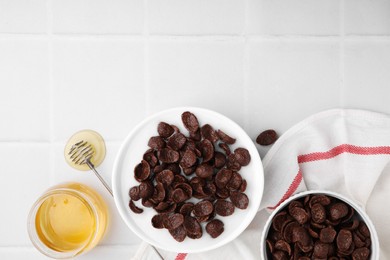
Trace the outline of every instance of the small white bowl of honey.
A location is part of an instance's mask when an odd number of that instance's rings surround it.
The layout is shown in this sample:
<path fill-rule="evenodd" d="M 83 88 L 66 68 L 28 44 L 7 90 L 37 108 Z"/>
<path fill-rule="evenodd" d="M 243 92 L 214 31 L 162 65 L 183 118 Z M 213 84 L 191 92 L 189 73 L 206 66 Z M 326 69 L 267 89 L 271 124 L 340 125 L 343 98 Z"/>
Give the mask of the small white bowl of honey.
<path fill-rule="evenodd" d="M 108 214 L 107 207 L 101 196 L 88 186 L 78 183 L 73 182 L 58 185 L 53 187 L 48 190 L 36 201 L 31 210 L 28 219 L 28 232 L 33 245 L 42 253 L 52 258 L 61 259 L 71 258 L 86 252 L 96 246 L 103 236 L 106 230 L 108 219 Z"/>

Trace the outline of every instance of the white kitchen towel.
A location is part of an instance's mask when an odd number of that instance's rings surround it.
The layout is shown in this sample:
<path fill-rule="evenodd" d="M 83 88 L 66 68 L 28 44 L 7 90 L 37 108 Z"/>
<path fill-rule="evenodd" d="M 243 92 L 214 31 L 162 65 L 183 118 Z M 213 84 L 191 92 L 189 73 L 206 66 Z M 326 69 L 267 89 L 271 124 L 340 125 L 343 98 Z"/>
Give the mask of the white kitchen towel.
<path fill-rule="evenodd" d="M 223 247 L 207 252 L 199 254 L 171 253 L 159 249 L 159 254 L 165 259 L 173 259 L 177 260 L 192 259 L 261 259 L 260 248 L 260 238 L 264 224 L 271 211 L 291 195 L 306 190 L 323 189 L 337 192 L 351 198 L 365 209 L 376 227 L 380 242 L 381 254 L 380 259 L 390 259 L 390 209 L 387 205 L 390 198 L 390 119 L 388 115 L 359 110 L 348 110 L 336 109 L 323 112 L 310 117 L 296 125 L 283 134 L 269 151 L 263 160 L 265 176 L 265 187 L 262 201 L 258 214 L 247 229 L 236 239 Z M 133 259 L 158 259 L 161 257 L 149 246 L 144 246 Z"/>

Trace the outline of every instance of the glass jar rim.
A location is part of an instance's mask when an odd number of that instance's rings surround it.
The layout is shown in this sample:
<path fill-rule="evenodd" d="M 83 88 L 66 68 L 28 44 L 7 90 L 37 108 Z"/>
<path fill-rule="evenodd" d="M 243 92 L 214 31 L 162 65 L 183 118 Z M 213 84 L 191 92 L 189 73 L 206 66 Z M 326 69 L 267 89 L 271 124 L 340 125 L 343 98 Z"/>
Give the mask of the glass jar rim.
<path fill-rule="evenodd" d="M 65 259 L 75 257 L 81 253 L 96 239 L 97 235 L 99 229 L 100 221 L 99 215 L 95 205 L 88 196 L 77 190 L 69 188 L 59 187 L 61 188 L 55 188 L 46 192 L 41 196 L 37 200 L 33 205 L 29 213 L 28 217 L 27 226 L 29 237 L 33 244 L 40 252 L 49 257 L 59 259 Z M 96 226 L 93 230 L 91 234 L 84 244 L 78 248 L 74 250 L 66 252 L 57 251 L 47 246 L 42 242 L 37 233 L 36 228 L 36 215 L 39 209 L 44 202 L 51 197 L 60 194 L 67 194 L 75 197 L 81 201 L 87 208 L 89 212 L 94 216 Z"/>

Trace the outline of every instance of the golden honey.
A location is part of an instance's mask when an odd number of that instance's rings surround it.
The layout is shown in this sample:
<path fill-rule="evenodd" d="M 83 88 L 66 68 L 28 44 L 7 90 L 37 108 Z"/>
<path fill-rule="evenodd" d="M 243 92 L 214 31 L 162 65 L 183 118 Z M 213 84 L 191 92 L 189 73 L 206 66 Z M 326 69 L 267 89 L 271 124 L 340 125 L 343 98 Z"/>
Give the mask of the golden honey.
<path fill-rule="evenodd" d="M 81 130 L 70 137 L 65 147 L 64 152 L 65 159 L 68 164 L 75 169 L 84 171 L 88 171 L 91 169 L 85 164 L 80 164 L 73 162 L 71 156 L 70 158 L 69 152 L 73 145 L 81 141 L 84 141 L 91 145 L 94 153 L 91 159 L 91 163 L 97 168 L 103 161 L 105 157 L 106 152 L 105 143 L 101 135 L 93 130 Z"/>
<path fill-rule="evenodd" d="M 54 258 L 68 258 L 73 257 L 89 250 L 95 246 L 100 241 L 104 234 L 106 229 L 108 217 L 107 206 L 101 197 L 92 189 L 85 185 L 77 183 L 67 183 L 50 188 L 35 204 L 30 214 L 29 221 L 29 231 L 30 237 L 34 245 L 43 253 Z"/>

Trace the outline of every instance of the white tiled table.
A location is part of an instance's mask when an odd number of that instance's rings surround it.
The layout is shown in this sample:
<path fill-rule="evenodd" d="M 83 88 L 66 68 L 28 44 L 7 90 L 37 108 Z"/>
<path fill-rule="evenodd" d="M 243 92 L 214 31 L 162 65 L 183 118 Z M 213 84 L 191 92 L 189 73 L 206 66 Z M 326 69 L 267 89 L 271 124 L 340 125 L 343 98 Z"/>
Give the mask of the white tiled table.
<path fill-rule="evenodd" d="M 70 180 L 83 182 L 97 189 L 109 203 L 112 218 L 110 230 L 100 246 L 79 259 L 130 259 L 140 241 L 125 225 L 117 214 L 112 200 L 92 174 L 78 172 L 70 168 L 63 160 L 63 148 L 66 141 L 75 131 L 88 128 L 101 132 L 107 143 L 107 158 L 99 169 L 106 179 L 110 180 L 113 163 L 120 144 L 129 131 L 146 116 L 169 107 L 187 105 L 210 108 L 229 116 L 243 127 L 253 139 L 264 129 L 273 128 L 282 133 L 299 121 L 312 114 L 326 109 L 338 107 L 358 108 L 390 113 L 390 0 L 130 0 L 0 0 L 0 175 L 2 206 L 0 212 L 0 259 L 45 259 L 31 246 L 26 229 L 26 218 L 32 203 L 45 189 L 60 182 Z M 259 147 L 260 153 L 263 157 L 267 149 Z"/>

